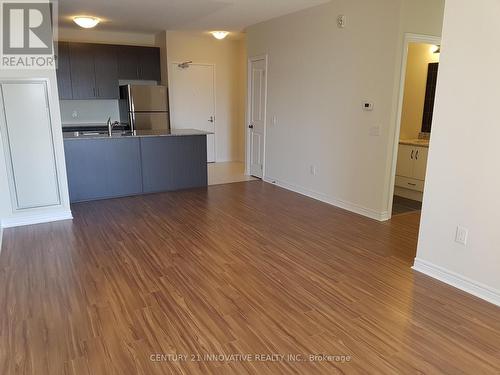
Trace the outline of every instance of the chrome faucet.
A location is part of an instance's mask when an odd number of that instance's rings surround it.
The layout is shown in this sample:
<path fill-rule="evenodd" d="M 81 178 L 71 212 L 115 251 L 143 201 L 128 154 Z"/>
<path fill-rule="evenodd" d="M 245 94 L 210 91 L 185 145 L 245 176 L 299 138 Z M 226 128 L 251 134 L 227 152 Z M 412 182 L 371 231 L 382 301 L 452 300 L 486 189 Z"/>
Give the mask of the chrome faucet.
<path fill-rule="evenodd" d="M 107 121 L 108 133 L 108 134 L 111 138 L 112 135 L 114 126 L 120 125 L 118 121 L 113 122 L 111 121 L 111 117 L 109 117 Z"/>

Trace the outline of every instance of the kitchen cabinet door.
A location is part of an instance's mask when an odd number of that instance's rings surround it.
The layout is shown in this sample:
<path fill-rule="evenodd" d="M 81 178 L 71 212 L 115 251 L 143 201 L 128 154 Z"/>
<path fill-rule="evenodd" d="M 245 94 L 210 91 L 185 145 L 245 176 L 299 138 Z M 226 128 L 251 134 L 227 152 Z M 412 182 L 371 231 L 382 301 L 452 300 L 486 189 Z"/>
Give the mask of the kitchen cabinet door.
<path fill-rule="evenodd" d="M 142 47 L 139 52 L 139 75 L 140 79 L 146 80 L 150 80 L 161 81 L 160 53 L 159 48 L 147 47 Z"/>
<path fill-rule="evenodd" d="M 70 51 L 71 78 L 72 84 L 72 93 L 73 99 L 93 99 L 97 97 L 95 82 L 94 55 L 93 45 L 81 43 L 70 43 L 69 47 Z"/>
<path fill-rule="evenodd" d="M 141 157 L 143 177 L 143 185 L 144 193 L 170 191 L 205 186 L 207 185 L 207 149 L 206 136 L 176 136 L 172 137 L 147 137 L 141 138 Z"/>
<path fill-rule="evenodd" d="M 95 78 L 96 86 L 96 93 L 98 98 L 103 99 L 119 99 L 118 68 L 117 52 L 114 46 L 104 45 L 94 45 L 93 49 L 94 51 Z"/>
<path fill-rule="evenodd" d="M 57 63 L 57 78 L 59 98 L 63 100 L 68 99 L 72 99 L 71 69 L 70 62 L 70 58 L 69 43 L 65 42 L 58 42 Z"/>
<path fill-rule="evenodd" d="M 399 145 L 398 154 L 396 175 L 406 177 L 413 178 L 414 161 L 415 151 L 413 146 L 405 145 Z"/>
<path fill-rule="evenodd" d="M 118 138 L 114 139 L 104 138 L 102 139 L 86 139 L 68 140 L 64 142 L 70 200 L 74 202 L 133 195 L 142 193 L 142 176 L 141 171 L 139 138 Z"/>
<path fill-rule="evenodd" d="M 428 152 L 428 148 L 422 147 L 416 147 L 415 150 L 415 157 L 413 176 L 416 179 L 421 180 L 425 180 L 427 166 Z"/>
<path fill-rule="evenodd" d="M 138 54 L 139 47 L 127 46 L 118 46 L 117 58 L 118 56 L 118 75 L 119 79 L 126 79 L 135 80 L 139 79 L 139 52 Z"/>

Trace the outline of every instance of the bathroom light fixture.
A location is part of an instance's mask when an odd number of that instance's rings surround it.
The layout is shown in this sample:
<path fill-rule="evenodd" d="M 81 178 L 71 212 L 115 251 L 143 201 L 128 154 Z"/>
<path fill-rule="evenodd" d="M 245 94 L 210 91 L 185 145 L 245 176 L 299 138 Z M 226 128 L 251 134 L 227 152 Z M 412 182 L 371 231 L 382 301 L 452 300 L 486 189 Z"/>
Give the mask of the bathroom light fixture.
<path fill-rule="evenodd" d="M 79 26 L 83 28 L 92 28 L 96 26 L 100 21 L 100 19 L 96 17 L 86 16 L 77 16 L 73 18 L 73 21 Z"/>
<path fill-rule="evenodd" d="M 216 39 L 221 40 L 225 38 L 229 33 L 230 32 L 224 31 L 212 31 L 211 33 Z"/>
<path fill-rule="evenodd" d="M 441 45 L 434 45 L 431 49 L 434 54 L 439 54 L 441 51 Z"/>

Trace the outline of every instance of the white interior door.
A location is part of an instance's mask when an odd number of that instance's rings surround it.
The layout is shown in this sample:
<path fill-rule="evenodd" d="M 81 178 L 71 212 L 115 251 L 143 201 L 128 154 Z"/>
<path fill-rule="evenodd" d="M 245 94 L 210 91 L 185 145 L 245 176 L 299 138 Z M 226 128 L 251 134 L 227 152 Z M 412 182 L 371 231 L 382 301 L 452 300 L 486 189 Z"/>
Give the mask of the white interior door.
<path fill-rule="evenodd" d="M 250 76 L 249 83 L 249 143 L 249 148 L 250 174 L 256 177 L 263 178 L 264 145 L 266 110 L 267 76 L 266 67 L 266 60 L 263 58 L 256 60 L 251 60 L 249 72 Z"/>
<path fill-rule="evenodd" d="M 19 81 L 21 82 L 0 83 L 0 131 L 4 139 L 4 150 L 8 169 L 13 202 L 13 206 L 17 210 L 61 205 L 61 201 L 57 173 L 54 145 L 52 135 L 52 129 L 47 92 L 46 82 L 36 81 Z"/>
<path fill-rule="evenodd" d="M 207 162 L 216 162 L 216 153 L 215 134 L 216 130 L 215 103 L 215 68 L 213 65 L 191 64 L 186 68 L 180 68 L 178 63 L 171 63 L 169 67 L 169 85 L 171 124 L 172 129 L 196 129 L 215 133 L 207 136 Z"/>

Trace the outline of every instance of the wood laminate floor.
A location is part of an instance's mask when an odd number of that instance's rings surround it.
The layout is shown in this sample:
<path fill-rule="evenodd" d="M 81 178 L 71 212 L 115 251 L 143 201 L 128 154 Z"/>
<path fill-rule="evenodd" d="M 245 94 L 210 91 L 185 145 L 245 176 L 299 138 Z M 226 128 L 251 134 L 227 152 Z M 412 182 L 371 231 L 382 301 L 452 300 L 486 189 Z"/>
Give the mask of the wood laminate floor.
<path fill-rule="evenodd" d="M 0 374 L 91 374 L 417 374 L 500 374 L 500 309 L 409 269 L 416 247 L 419 214 L 402 215 L 386 223 L 380 223 L 257 181 L 216 186 L 194 190 L 73 205 L 74 220 L 5 230 L 0 263 Z M 310 354 L 350 356 L 350 362 L 337 362 L 338 358 L 309 358 Z M 255 357 L 261 354 L 283 355 L 287 357 Z M 204 355 L 241 355 L 226 358 Z"/>

